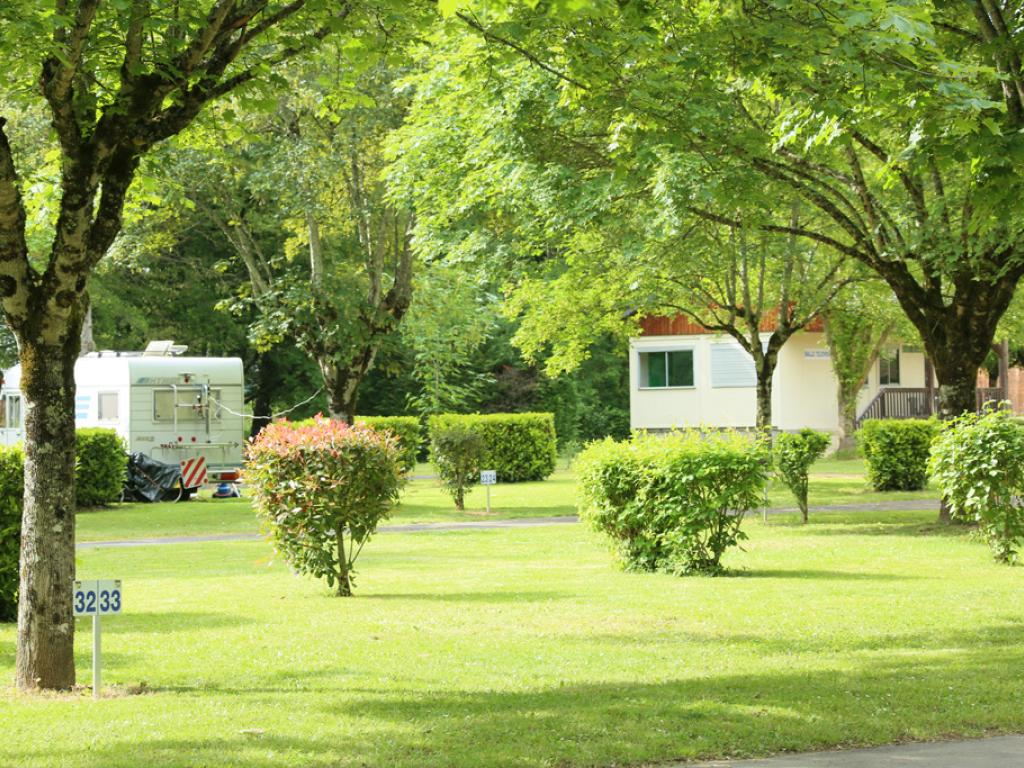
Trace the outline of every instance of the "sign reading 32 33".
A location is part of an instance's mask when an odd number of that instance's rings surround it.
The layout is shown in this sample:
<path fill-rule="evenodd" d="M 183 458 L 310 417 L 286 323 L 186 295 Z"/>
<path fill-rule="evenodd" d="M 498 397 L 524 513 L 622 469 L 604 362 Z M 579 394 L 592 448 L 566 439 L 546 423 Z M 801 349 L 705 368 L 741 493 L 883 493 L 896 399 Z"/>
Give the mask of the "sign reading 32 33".
<path fill-rule="evenodd" d="M 73 610 L 75 616 L 100 615 L 121 613 L 122 604 L 122 595 L 121 580 L 84 580 L 74 582 L 73 595 Z"/>

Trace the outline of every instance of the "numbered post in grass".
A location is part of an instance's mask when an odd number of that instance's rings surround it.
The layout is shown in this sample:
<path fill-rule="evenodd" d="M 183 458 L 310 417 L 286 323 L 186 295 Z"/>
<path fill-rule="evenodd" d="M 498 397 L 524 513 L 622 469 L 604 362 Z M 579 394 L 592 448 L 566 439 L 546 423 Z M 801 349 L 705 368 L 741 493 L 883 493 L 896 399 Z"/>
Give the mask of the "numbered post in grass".
<path fill-rule="evenodd" d="M 480 475 L 480 483 L 486 487 L 486 511 L 489 516 L 491 510 L 490 499 L 490 486 L 497 484 L 497 474 L 496 470 L 481 470 Z"/>
<path fill-rule="evenodd" d="M 120 580 L 79 580 L 74 582 L 72 599 L 74 616 L 93 616 L 93 651 L 92 655 L 93 671 L 93 696 L 96 700 L 100 697 L 101 683 L 101 626 L 100 619 L 101 615 L 121 613 L 122 604 L 122 586 Z"/>

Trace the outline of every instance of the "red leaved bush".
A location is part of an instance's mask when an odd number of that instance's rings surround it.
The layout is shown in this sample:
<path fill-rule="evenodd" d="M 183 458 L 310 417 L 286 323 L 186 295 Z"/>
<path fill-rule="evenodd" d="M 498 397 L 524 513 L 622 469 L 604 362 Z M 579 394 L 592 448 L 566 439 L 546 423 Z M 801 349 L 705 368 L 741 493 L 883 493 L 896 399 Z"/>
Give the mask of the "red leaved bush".
<path fill-rule="evenodd" d="M 281 421 L 270 424 L 247 446 L 246 482 L 252 487 L 257 512 L 271 540 L 295 570 L 326 579 L 339 595 L 351 595 L 354 563 L 364 544 L 395 506 L 403 481 L 401 448 L 397 439 L 390 432 L 379 432 L 362 423 L 353 426 L 317 415 L 313 420 L 297 424 Z"/>

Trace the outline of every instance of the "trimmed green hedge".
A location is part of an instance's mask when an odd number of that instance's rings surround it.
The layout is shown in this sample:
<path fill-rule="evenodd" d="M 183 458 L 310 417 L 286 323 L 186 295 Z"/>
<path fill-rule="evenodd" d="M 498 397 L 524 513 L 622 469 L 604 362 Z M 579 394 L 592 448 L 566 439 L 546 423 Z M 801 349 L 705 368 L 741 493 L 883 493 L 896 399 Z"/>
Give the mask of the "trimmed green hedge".
<path fill-rule="evenodd" d="M 517 413 L 513 414 L 442 414 L 429 417 L 429 432 L 432 440 L 436 432 L 461 427 L 469 430 L 480 436 L 484 444 L 484 455 L 481 469 L 496 470 L 499 482 L 515 482 L 543 480 L 550 476 L 555 469 L 557 454 L 557 441 L 553 413 Z"/>
<path fill-rule="evenodd" d="M 402 454 L 401 460 L 403 469 L 407 473 L 414 470 L 423 440 L 421 424 L 417 417 L 407 416 L 358 416 L 355 421 L 364 423 L 376 430 L 388 430 L 398 438 Z"/>
<path fill-rule="evenodd" d="M 24 461 L 20 447 L 0 447 L 0 621 L 15 621 L 17 612 L 17 595 L 19 583 L 19 562 L 20 536 L 23 496 L 23 483 Z"/>
<path fill-rule="evenodd" d="M 934 420 L 908 419 L 873 420 L 865 422 L 857 433 L 858 441 L 866 461 L 869 481 L 876 490 L 920 490 L 926 487 L 928 472 L 927 468 L 932 441 L 939 432 L 939 423 Z"/>
<path fill-rule="evenodd" d="M 115 430 L 102 428 L 78 428 L 76 432 L 76 503 L 78 507 L 89 507 L 102 505 L 119 500 L 125 482 L 128 458 L 124 442 Z"/>

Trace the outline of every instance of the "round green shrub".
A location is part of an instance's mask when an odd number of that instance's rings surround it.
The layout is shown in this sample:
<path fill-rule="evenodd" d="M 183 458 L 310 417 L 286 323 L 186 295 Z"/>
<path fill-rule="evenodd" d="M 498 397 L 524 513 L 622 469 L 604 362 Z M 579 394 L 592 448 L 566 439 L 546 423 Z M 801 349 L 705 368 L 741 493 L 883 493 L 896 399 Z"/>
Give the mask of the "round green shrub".
<path fill-rule="evenodd" d="M 876 490 L 920 490 L 926 487 L 928 474 L 927 466 L 932 441 L 938 432 L 938 422 L 934 420 L 906 419 L 867 420 L 857 433 L 860 446 L 866 461 L 869 481 Z"/>
<path fill-rule="evenodd" d="M 797 433 L 781 433 L 776 436 L 773 451 L 777 474 L 794 496 L 802 515 L 803 522 L 808 522 L 808 479 L 810 466 L 825 453 L 831 442 L 830 436 L 826 433 L 808 429 L 804 429 Z"/>
<path fill-rule="evenodd" d="M 20 447 L 0 447 L 0 621 L 15 621 L 17 614 L 17 596 L 19 584 L 20 535 L 23 501 L 23 486 L 24 458 Z"/>
<path fill-rule="evenodd" d="M 557 441 L 553 415 L 549 413 L 517 413 L 513 414 L 443 414 L 429 417 L 429 431 L 432 443 L 436 432 L 457 427 L 465 428 L 479 435 L 485 446 L 481 469 L 497 471 L 499 482 L 518 482 L 543 480 L 550 476 L 555 469 L 557 457 Z"/>
<path fill-rule="evenodd" d="M 431 453 L 433 463 L 441 483 L 453 498 L 457 510 L 464 510 L 464 498 L 466 489 L 478 480 L 485 451 L 483 440 L 479 434 L 464 425 L 456 425 L 451 427 L 435 429 L 432 434 Z"/>
<path fill-rule="evenodd" d="M 84 507 L 104 505 L 119 500 L 125 482 L 128 458 L 123 439 L 113 429 L 95 428 L 81 428 L 76 431 L 76 464 L 75 481 L 77 506 Z"/>
<path fill-rule="evenodd" d="M 661 570 L 676 574 L 700 573 L 714 575 L 722 572 L 721 557 L 726 550 L 746 538 L 740 527 L 745 512 L 757 506 L 762 498 L 770 461 L 762 441 L 730 431 L 705 435 L 693 430 L 663 435 L 639 434 L 621 443 L 609 439 L 589 445 L 576 459 L 582 517 L 613 540 L 622 565 L 628 570 L 648 571 Z"/>
<path fill-rule="evenodd" d="M 933 444 L 929 468 L 941 490 L 953 516 L 965 521 L 977 523 L 997 561 L 1014 564 L 1024 537 L 1024 426 L 1007 410 L 993 410 L 982 414 L 965 414 L 947 423 Z"/>

